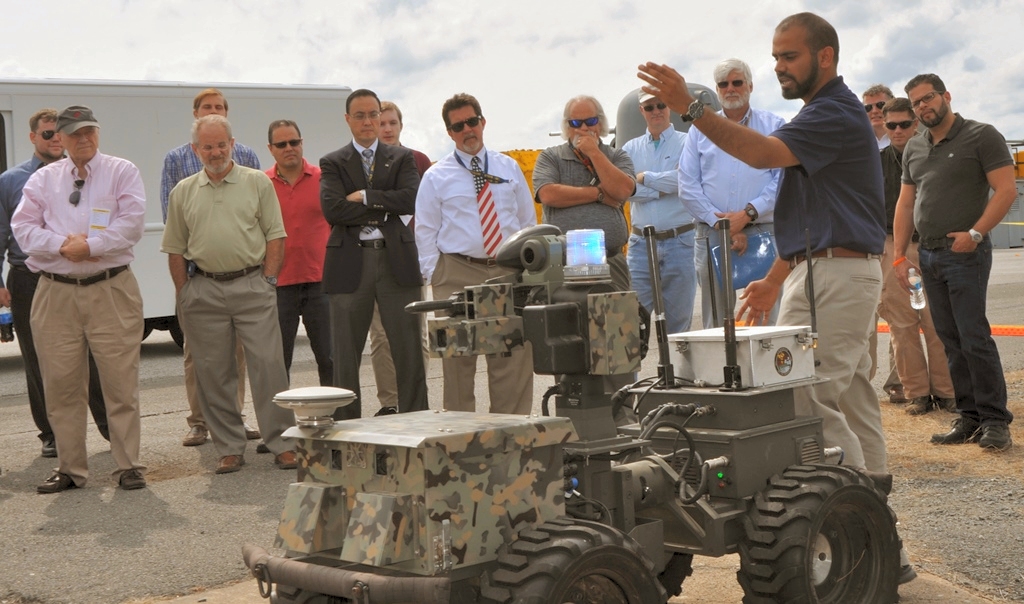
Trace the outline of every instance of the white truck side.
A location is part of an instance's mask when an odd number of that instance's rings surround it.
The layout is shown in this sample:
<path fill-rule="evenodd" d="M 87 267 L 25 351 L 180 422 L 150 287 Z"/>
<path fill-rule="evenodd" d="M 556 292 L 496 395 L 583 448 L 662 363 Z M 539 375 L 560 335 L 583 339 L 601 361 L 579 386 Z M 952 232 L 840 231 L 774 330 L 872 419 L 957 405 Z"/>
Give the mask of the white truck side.
<path fill-rule="evenodd" d="M 335 86 L 109 81 L 96 80 L 0 79 L 0 172 L 30 158 L 33 152 L 29 139 L 28 118 L 40 108 L 49 107 L 58 111 L 70 105 L 85 105 L 93 110 L 100 124 L 100 148 L 102 152 L 130 160 L 140 168 L 147 195 L 146 226 L 143 238 L 135 249 L 135 260 L 132 265 L 143 294 L 147 336 L 153 329 L 168 329 L 180 346 L 181 333 L 174 315 L 174 293 L 165 255 L 159 251 L 164 228 L 160 200 L 160 185 L 164 157 L 168 151 L 190 141 L 193 96 L 207 87 L 216 87 L 224 93 L 229 105 L 228 117 L 236 139 L 257 151 L 263 170 L 274 164 L 267 148 L 267 128 L 276 119 L 290 119 L 297 122 L 302 132 L 305 158 L 315 165 L 323 155 L 342 146 L 352 139 L 344 120 L 344 102 L 351 91 L 349 87 Z"/>

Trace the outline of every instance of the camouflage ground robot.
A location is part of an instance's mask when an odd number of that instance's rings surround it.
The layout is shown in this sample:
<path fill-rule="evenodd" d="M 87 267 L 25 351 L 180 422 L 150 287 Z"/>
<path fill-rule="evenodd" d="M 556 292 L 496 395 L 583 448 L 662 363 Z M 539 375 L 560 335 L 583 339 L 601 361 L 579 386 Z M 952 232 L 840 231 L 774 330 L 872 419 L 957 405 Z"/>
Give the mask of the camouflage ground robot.
<path fill-rule="evenodd" d="M 755 336 L 739 347 L 732 333 L 719 383 L 709 383 L 689 370 L 708 355 L 695 340 L 674 342 L 680 376 L 674 376 L 672 358 L 663 352 L 657 376 L 633 382 L 647 345 L 648 323 L 634 293 L 613 291 L 607 278 L 580 275 L 566 266 L 566 238 L 555 227 L 542 225 L 522 231 L 503 245 L 497 261 L 518 271 L 513 277 L 466 288 L 450 300 L 421 303 L 414 310 L 446 310 L 447 316 L 427 323 L 435 356 L 501 354 L 530 341 L 536 374 L 556 376 L 544 399 L 542 416 L 523 416 L 427 411 L 338 422 L 319 421 L 315 402 L 296 412 L 301 424 L 285 433 L 298 444 L 298 482 L 291 484 L 273 548 L 246 545 L 243 555 L 264 596 L 279 604 L 378 603 L 660 603 L 680 593 L 694 555 L 740 554 L 738 577 L 747 603 L 782 602 L 877 604 L 898 601 L 899 544 L 884 477 L 872 477 L 835 463 L 842 451 L 824 449 L 820 420 L 794 414 L 793 391 L 814 382 L 813 367 L 801 378 L 798 365 L 809 357 L 810 329 L 799 329 L 780 337 Z M 662 351 L 669 347 L 656 306 L 655 319 Z M 753 356 L 766 359 L 772 376 L 759 375 Z M 626 376 L 632 385 L 618 390 L 609 384 Z M 627 423 L 632 411 L 641 421 Z"/>

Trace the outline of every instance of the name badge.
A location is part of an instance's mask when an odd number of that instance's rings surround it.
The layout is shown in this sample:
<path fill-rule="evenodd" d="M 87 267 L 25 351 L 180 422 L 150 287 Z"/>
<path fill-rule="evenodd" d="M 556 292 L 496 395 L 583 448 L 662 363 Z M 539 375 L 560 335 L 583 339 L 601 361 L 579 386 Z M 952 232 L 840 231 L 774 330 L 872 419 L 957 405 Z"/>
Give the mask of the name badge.
<path fill-rule="evenodd" d="M 105 230 L 109 225 L 111 211 L 108 209 L 95 208 L 91 210 L 90 227 L 90 231 L 98 231 Z"/>

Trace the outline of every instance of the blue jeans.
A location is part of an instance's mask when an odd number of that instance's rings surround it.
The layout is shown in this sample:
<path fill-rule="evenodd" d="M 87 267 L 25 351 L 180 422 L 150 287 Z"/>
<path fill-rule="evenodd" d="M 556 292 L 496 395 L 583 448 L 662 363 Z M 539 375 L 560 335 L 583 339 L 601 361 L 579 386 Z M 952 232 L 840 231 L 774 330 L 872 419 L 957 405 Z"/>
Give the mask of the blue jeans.
<path fill-rule="evenodd" d="M 657 247 L 662 294 L 665 311 L 666 327 L 669 334 L 689 331 L 696 290 L 696 276 L 694 270 L 694 234 L 692 230 L 679 236 L 657 242 Z M 637 293 L 640 303 L 649 311 L 653 313 L 653 289 L 648 262 L 646 240 L 642 237 L 632 234 L 629 239 L 627 261 L 633 288 Z"/>
<path fill-rule="evenodd" d="M 1007 408 L 1007 392 L 1000 357 L 986 315 L 987 287 L 992 265 L 992 249 L 990 240 L 986 238 L 972 253 L 959 253 L 946 249 L 927 250 L 922 247 L 920 253 L 922 276 L 935 329 L 944 346 L 947 357 L 959 412 L 966 418 L 979 422 L 983 425 L 1008 424 L 1014 418 Z"/>
<path fill-rule="evenodd" d="M 329 318 L 329 299 L 322 291 L 320 282 L 281 286 L 276 289 L 278 308 L 278 316 L 282 338 L 285 365 L 290 374 L 295 340 L 300 317 L 305 328 L 317 365 L 320 386 L 333 386 L 333 369 L 331 349 L 331 336 Z"/>

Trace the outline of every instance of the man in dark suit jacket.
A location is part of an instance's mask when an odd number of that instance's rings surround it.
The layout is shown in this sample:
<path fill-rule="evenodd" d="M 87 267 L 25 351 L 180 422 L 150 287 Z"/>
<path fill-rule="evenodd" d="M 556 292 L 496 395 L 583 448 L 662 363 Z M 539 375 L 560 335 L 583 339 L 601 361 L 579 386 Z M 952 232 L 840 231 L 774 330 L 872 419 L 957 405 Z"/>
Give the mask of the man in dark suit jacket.
<path fill-rule="evenodd" d="M 362 89 L 353 92 L 346 101 L 346 120 L 353 135 L 353 142 L 321 158 L 321 207 L 332 230 L 328 241 L 324 267 L 323 286 L 330 299 L 335 385 L 356 392 L 357 401 L 336 411 L 335 420 L 361 417 L 359 368 L 375 303 L 379 306 L 382 322 L 391 346 L 392 357 L 398 376 L 398 404 L 400 413 L 428 409 L 419 318 L 404 311 L 406 304 L 420 300 L 422 284 L 414 235 L 408 225 L 414 211 L 419 178 L 413 154 L 407 149 L 378 142 L 381 103 L 373 91 Z"/>

